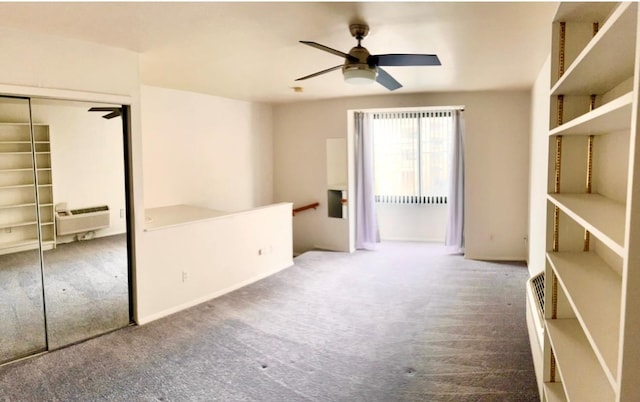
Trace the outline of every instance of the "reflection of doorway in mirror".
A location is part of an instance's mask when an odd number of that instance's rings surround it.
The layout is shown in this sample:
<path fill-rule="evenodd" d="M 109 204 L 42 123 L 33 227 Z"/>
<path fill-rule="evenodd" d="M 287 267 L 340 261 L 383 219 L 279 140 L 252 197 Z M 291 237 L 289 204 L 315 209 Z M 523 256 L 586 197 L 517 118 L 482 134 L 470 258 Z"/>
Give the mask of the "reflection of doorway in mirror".
<path fill-rule="evenodd" d="M 327 185 L 328 189 L 327 196 L 327 208 L 329 217 L 347 219 L 347 210 L 346 206 L 347 198 L 347 143 L 346 138 L 330 138 L 326 140 L 326 157 Z"/>
<path fill-rule="evenodd" d="M 50 130 L 52 189 L 57 218 L 56 233 L 56 248 L 43 252 L 44 279 L 49 349 L 54 349 L 126 326 L 130 323 L 129 270 L 126 200 L 124 136 L 122 116 L 112 112 L 121 110 L 121 106 L 80 102 L 34 99 L 31 104 L 34 122 L 48 125 Z M 90 112 L 93 107 L 108 108 L 107 112 Z M 103 118 L 109 114 L 113 118 Z"/>

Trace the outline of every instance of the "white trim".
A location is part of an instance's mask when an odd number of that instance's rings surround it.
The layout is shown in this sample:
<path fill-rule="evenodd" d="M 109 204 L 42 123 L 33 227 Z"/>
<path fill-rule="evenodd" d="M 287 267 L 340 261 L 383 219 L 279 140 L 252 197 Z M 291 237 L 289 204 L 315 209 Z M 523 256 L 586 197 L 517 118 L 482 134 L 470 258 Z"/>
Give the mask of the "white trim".
<path fill-rule="evenodd" d="M 348 112 L 353 113 L 358 111 L 363 112 L 380 112 L 378 113 L 387 112 L 402 112 L 425 111 L 451 111 L 458 110 L 465 111 L 465 105 L 453 105 L 451 106 L 433 106 L 411 107 L 380 108 L 354 109 L 349 109 Z"/>
<path fill-rule="evenodd" d="M 49 88 L 10 85 L 4 84 L 0 84 L 0 96 L 17 96 L 52 99 L 63 100 L 82 101 L 117 104 L 122 105 L 131 105 L 133 101 L 131 96 L 93 92 L 89 92 Z"/>

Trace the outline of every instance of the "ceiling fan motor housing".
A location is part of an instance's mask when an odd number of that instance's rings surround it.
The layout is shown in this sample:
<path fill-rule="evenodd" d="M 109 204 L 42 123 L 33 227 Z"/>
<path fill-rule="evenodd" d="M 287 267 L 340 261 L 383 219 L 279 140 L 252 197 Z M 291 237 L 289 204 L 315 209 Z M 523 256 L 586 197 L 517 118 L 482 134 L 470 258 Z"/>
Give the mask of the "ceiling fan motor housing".
<path fill-rule="evenodd" d="M 373 64 L 369 64 L 370 59 L 370 55 L 369 51 L 365 48 L 361 46 L 357 46 L 350 49 L 349 55 L 352 56 L 358 60 L 357 62 L 345 58 L 345 62 L 342 68 L 343 73 L 347 71 L 357 70 L 361 70 L 377 72 L 377 67 Z"/>

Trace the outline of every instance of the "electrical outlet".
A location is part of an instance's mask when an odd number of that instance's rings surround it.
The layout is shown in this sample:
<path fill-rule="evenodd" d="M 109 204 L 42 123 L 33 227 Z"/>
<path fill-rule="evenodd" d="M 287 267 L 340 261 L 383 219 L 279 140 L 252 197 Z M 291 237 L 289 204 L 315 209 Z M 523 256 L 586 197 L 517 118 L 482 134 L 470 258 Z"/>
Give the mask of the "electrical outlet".
<path fill-rule="evenodd" d="M 120 218 L 124 218 L 125 216 L 125 211 L 124 209 L 120 209 Z"/>
<path fill-rule="evenodd" d="M 187 281 L 188 275 L 187 277 L 187 272 L 183 271 L 182 274 L 182 281 L 183 283 Z"/>
<path fill-rule="evenodd" d="M 5 233 L 11 233 L 12 229 L 11 227 L 7 227 L 6 229 L 5 227 Z"/>

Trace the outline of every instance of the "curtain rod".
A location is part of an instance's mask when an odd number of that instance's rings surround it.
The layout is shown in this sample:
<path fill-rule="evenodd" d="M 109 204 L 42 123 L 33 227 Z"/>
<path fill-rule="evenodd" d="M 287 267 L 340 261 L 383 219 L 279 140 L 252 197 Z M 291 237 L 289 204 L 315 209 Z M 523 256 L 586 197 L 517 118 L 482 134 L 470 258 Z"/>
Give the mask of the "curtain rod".
<path fill-rule="evenodd" d="M 349 110 L 352 111 L 357 111 L 371 113 L 397 112 L 406 112 L 431 111 L 454 110 L 465 111 L 465 105 L 456 105 L 454 106 L 435 106 L 413 107 L 405 107 L 383 108 L 373 108 L 367 109 Z"/>

